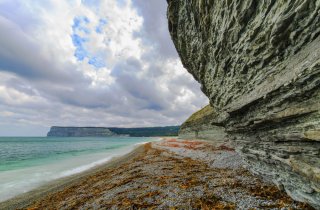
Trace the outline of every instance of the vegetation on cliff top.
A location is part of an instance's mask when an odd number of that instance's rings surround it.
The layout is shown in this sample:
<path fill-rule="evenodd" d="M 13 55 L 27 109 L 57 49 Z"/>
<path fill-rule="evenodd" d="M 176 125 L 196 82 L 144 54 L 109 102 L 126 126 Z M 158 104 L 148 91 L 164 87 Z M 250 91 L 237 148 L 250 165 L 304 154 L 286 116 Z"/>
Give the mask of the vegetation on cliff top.
<path fill-rule="evenodd" d="M 50 130 L 46 136 L 61 137 L 85 137 L 92 136 L 98 137 L 119 136 L 142 137 L 166 136 L 177 136 L 180 127 L 178 126 L 153 127 L 128 128 L 110 127 L 66 127 L 52 126 Z"/>
<path fill-rule="evenodd" d="M 214 115 L 215 114 L 214 110 L 211 106 L 210 104 L 209 104 L 198 111 L 194 113 L 181 125 L 181 129 L 192 126 L 192 127 L 198 125 L 206 124 L 206 123 L 210 122 L 210 120 Z"/>

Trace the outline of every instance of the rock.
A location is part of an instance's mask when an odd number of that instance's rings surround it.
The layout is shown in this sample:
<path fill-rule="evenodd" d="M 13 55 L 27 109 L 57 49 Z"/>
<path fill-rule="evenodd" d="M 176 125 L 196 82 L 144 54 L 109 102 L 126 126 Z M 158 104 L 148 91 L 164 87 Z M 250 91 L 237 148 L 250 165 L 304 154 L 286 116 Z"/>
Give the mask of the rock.
<path fill-rule="evenodd" d="M 214 139 L 217 141 L 222 141 L 226 140 L 226 135 L 225 128 L 221 126 L 213 124 L 213 118 L 214 120 L 216 114 L 213 109 L 209 104 L 202 109 L 192 115 L 181 125 L 179 133 L 179 137 L 186 139 L 192 139 L 196 138 L 207 139 Z"/>
<path fill-rule="evenodd" d="M 99 137 L 120 136 L 143 137 L 148 137 L 169 136 L 177 136 L 180 126 L 175 126 L 153 127 L 130 128 L 107 127 L 70 127 L 52 126 L 49 132 L 48 132 L 47 136 L 58 137 Z"/>
<path fill-rule="evenodd" d="M 56 137 L 105 137 L 118 135 L 114 133 L 107 128 L 101 127 L 66 127 L 52 126 L 50 130 L 47 135 L 47 136 Z"/>
<path fill-rule="evenodd" d="M 296 200 L 310 203 L 316 208 L 320 209 L 320 89 L 320 0 L 294 0 L 284 1 L 266 0 L 262 1 L 246 0 L 239 1 L 235 0 L 220 1 L 200 0 L 184 1 L 168 0 L 168 21 L 170 33 L 184 66 L 202 86 L 202 90 L 210 100 L 211 105 L 217 114 L 212 118 L 210 124 L 223 126 L 230 139 L 234 139 L 238 151 L 246 161 L 249 168 L 254 172 L 269 178 L 275 182 Z"/>

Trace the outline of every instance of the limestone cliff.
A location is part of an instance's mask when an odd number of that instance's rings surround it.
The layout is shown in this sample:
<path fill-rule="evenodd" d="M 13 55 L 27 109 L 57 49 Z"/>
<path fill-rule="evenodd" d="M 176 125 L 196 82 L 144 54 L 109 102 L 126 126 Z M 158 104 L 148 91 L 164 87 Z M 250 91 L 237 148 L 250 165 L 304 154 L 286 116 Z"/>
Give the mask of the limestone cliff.
<path fill-rule="evenodd" d="M 50 130 L 47 135 L 47 136 L 56 137 L 105 137 L 118 135 L 109 130 L 111 129 L 100 127 L 68 127 L 52 126 Z"/>
<path fill-rule="evenodd" d="M 179 136 L 183 138 L 190 138 L 213 139 L 221 141 L 225 140 L 226 137 L 225 128 L 221 126 L 213 125 L 212 122 L 215 117 L 216 113 L 215 113 L 213 108 L 209 105 L 208 105 L 203 108 L 190 116 L 180 127 Z"/>
<path fill-rule="evenodd" d="M 52 126 L 50 130 L 47 135 L 53 137 L 100 137 L 119 136 L 142 137 L 166 136 L 177 136 L 180 126 L 173 126 L 155 127 L 151 127 L 129 128 L 107 127 L 70 127 Z"/>
<path fill-rule="evenodd" d="M 184 66 L 202 86 L 202 91 L 208 96 L 211 105 L 217 113 L 211 121 L 211 125 L 223 126 L 231 139 L 236 143 L 237 149 L 245 159 L 252 171 L 270 178 L 296 200 L 308 202 L 316 208 L 320 208 L 320 36 L 320 0 L 288 0 L 284 1 L 266 0 L 262 1 L 248 0 L 228 0 L 224 1 L 196 0 L 185 1 L 175 0 L 168 0 L 168 14 L 169 30 Z"/>

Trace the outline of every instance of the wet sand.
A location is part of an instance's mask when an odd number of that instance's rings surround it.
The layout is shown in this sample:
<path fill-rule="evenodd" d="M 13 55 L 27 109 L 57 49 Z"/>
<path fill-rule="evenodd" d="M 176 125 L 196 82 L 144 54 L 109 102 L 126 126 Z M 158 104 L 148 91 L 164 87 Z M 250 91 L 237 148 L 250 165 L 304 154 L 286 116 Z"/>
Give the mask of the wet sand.
<path fill-rule="evenodd" d="M 172 138 L 167 138 L 162 141 L 145 144 L 124 157 L 113 160 L 109 163 L 84 173 L 62 179 L 0 204 L 0 209 L 126 209 L 282 209 L 313 209 L 304 203 L 295 202 L 284 193 L 280 191 L 272 184 L 251 173 L 244 168 L 244 164 L 239 156 L 228 142 L 218 142 L 182 140 Z"/>

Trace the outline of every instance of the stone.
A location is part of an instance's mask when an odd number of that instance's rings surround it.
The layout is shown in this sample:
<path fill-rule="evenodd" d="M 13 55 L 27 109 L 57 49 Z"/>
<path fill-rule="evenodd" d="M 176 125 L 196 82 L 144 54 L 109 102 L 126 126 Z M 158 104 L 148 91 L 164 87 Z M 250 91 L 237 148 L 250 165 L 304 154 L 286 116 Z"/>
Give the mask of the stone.
<path fill-rule="evenodd" d="M 262 1 L 248 0 L 230 0 L 222 1 L 200 0 L 181 1 L 177 0 L 168 0 L 168 26 L 173 41 L 184 66 L 201 85 L 201 89 L 210 100 L 210 104 L 216 112 L 206 127 L 206 133 L 211 125 L 222 126 L 230 139 L 233 139 L 238 151 L 247 163 L 248 167 L 254 172 L 272 180 L 292 197 L 298 201 L 307 202 L 320 210 L 319 174 L 320 166 L 320 13 L 320 0 L 290 0 L 286 1 L 266 0 Z"/>
<path fill-rule="evenodd" d="M 213 108 L 209 105 L 208 105 L 203 108 L 189 117 L 185 122 L 181 125 L 179 133 L 179 137 L 186 139 L 195 139 L 199 138 L 204 139 L 214 139 L 217 141 L 226 141 L 226 135 L 225 128 L 221 126 L 212 124 L 213 119 L 215 119 L 215 117 L 216 113 L 215 113 Z"/>

